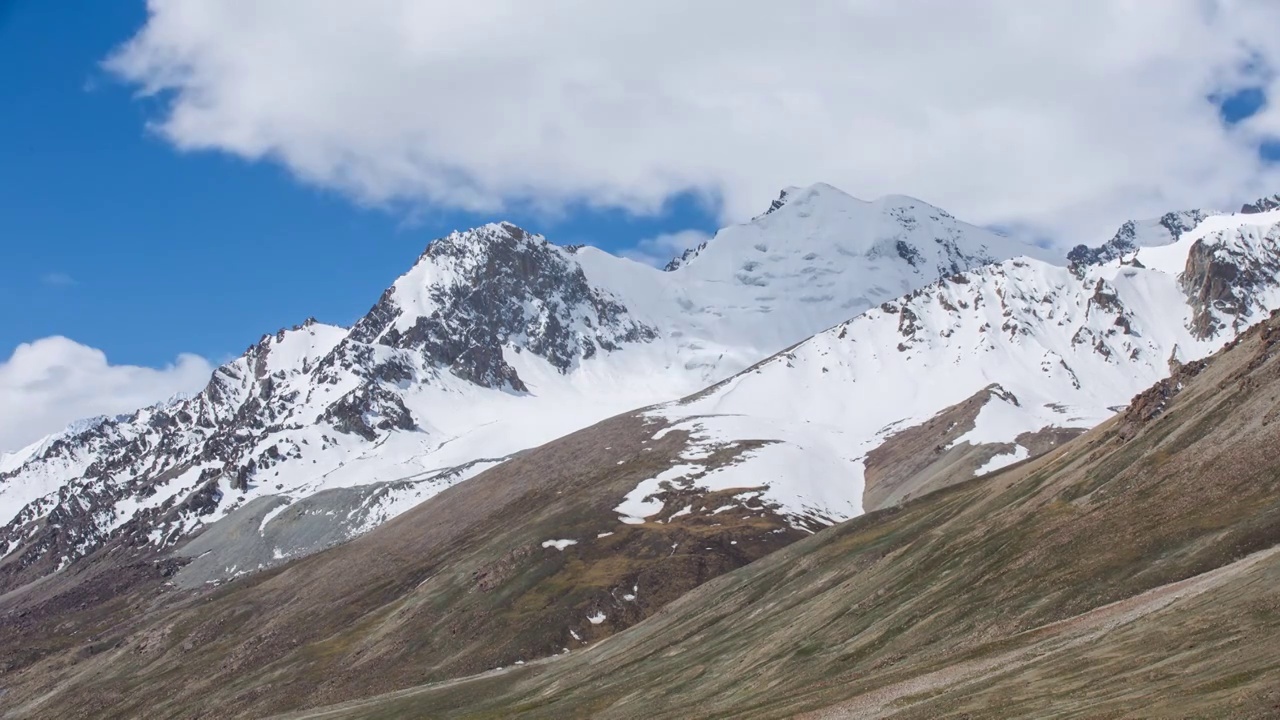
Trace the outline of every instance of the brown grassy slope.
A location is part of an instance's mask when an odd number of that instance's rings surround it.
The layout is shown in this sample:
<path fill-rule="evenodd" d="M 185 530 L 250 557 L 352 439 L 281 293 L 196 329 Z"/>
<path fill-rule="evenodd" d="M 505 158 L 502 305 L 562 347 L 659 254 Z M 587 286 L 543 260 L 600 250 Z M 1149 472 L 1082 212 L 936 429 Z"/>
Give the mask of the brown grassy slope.
<path fill-rule="evenodd" d="M 995 456 L 1013 452 L 1017 444 L 1028 449 L 1030 457 L 1038 457 L 1085 431 L 1077 428 L 1048 427 L 1039 431 L 1022 433 L 1014 443 L 992 443 L 975 445 L 959 439 L 973 429 L 979 413 L 990 401 L 1000 402 L 1006 391 L 994 383 L 961 402 L 940 411 L 925 422 L 896 430 L 866 455 L 864 481 L 863 506 L 868 512 L 889 507 L 972 478 L 976 472 Z"/>
<path fill-rule="evenodd" d="M 1199 371 L 1154 388 L 1134 405 L 1142 411 L 1119 417 L 1041 459 L 842 524 L 697 588 L 636 627 L 581 653 L 480 678 L 424 688 L 304 717 L 753 718 L 810 717 L 1280 717 L 1280 571 L 1280 422 L 1280 319 L 1272 317 Z"/>
<path fill-rule="evenodd" d="M 519 456 L 446 492 L 353 542 L 210 591 L 192 593 L 164 586 L 163 572 L 135 572 L 129 584 L 107 583 L 116 571 L 63 578 L 0 601 L 0 705 L 14 717 L 256 717 L 467 674 L 584 646 L 641 620 L 691 588 L 804 536 L 757 502 L 713 515 L 708 509 L 730 504 L 731 491 L 704 496 L 673 489 L 655 522 L 624 526 L 613 509 L 629 490 L 675 463 L 688 437 L 678 430 L 650 440 L 661 425 L 633 415 L 618 417 Z M 753 444 L 744 443 L 701 462 L 709 466 L 730 462 Z M 563 551 L 541 545 L 553 539 L 578 539 Z M 599 613 L 607 618 L 595 625 L 587 617 Z M 695 512 L 670 518 L 689 504 Z"/>

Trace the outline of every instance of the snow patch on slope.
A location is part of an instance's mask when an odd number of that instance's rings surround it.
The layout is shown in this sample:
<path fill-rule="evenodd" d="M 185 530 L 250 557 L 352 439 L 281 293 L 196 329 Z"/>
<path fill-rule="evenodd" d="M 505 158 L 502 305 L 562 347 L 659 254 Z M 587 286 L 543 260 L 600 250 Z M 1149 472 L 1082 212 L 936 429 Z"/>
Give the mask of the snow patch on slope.
<path fill-rule="evenodd" d="M 1275 277 L 1247 317 L 1209 338 L 1192 331 L 1195 308 L 1179 280 L 1190 250 L 1198 242 L 1229 248 L 1242 257 L 1276 253 L 1279 212 L 1213 217 L 1172 244 L 1138 251 L 1139 264 L 1118 260 L 1100 266 L 1070 269 L 1027 258 L 1014 259 L 952 277 L 865 312 L 685 402 L 666 404 L 652 414 L 716 441 L 762 441 L 768 444 L 725 471 L 733 478 L 717 486 L 765 487 L 765 496 L 796 518 L 839 520 L 860 514 L 864 457 L 897 427 L 917 425 L 989 386 L 998 385 L 1001 394 L 983 407 L 972 430 L 956 442 L 1014 444 L 1020 434 L 1055 426 L 1087 428 L 1102 422 L 1149 385 L 1168 375 L 1171 357 L 1183 361 L 1204 357 L 1221 348 L 1238 331 L 1280 304 Z M 1026 457 L 1021 446 L 988 462 L 984 473 Z"/>
<path fill-rule="evenodd" d="M 990 473 L 1009 466 L 1026 459 L 1029 457 L 1029 449 L 1017 444 L 1012 452 L 1000 454 L 992 457 L 989 461 L 975 471 L 975 477 Z"/>

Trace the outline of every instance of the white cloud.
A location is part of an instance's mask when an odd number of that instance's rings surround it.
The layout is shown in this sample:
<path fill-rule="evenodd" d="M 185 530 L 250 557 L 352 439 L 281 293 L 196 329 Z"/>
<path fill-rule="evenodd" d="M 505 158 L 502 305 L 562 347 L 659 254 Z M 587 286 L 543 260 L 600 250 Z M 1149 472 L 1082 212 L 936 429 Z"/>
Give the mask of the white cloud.
<path fill-rule="evenodd" d="M 665 233 L 639 241 L 634 247 L 622 252 L 622 256 L 661 268 L 686 250 L 694 248 L 711 238 L 707 233 L 697 230 L 683 230 L 672 233 Z"/>
<path fill-rule="evenodd" d="M 1046 230 L 1067 241 L 1111 231 L 1122 218 L 1189 206 L 1225 206 L 1280 189 L 1280 173 L 1256 159 L 1258 133 L 1280 130 L 1280 109 L 1229 131 L 1205 96 L 1261 81 L 1278 98 L 1280 4 L 1269 0 L 969 0 L 801 0 L 605 1 L 445 0 L 150 0 L 147 25 L 107 62 L 112 72 L 167 100 L 155 128 L 182 150 L 215 149 L 283 164 L 304 181 L 345 191 L 363 202 L 422 202 L 493 211 L 517 202 L 552 208 L 577 202 L 655 212 L 674 192 L 690 191 L 721 199 L 724 220 L 741 220 L 759 212 L 783 185 L 824 180 L 862 197 L 905 192 L 942 206 L 968 221 Z"/>
<path fill-rule="evenodd" d="M 52 336 L 18 346 L 7 361 L 0 362 L 0 452 L 16 450 L 48 434 L 59 431 L 75 420 L 101 415 L 125 413 L 166 399 L 180 392 L 193 392 L 203 389 L 214 368 L 200 356 L 181 354 L 173 364 L 160 368 L 110 364 L 104 352 L 60 336 Z"/>
<path fill-rule="evenodd" d="M 77 281 L 68 274 L 61 272 L 50 272 L 41 276 L 41 282 L 46 285 L 53 287 L 70 287 L 76 285 Z"/>

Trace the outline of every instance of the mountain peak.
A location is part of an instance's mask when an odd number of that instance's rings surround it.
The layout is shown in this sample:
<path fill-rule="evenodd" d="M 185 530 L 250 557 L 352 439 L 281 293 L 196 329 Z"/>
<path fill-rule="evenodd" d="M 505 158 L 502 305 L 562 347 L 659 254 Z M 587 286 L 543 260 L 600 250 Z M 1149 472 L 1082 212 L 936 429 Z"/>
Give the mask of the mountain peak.
<path fill-rule="evenodd" d="M 1245 214 L 1256 214 L 1276 209 L 1280 209 L 1280 194 L 1273 195 L 1261 198 L 1251 203 L 1245 203 L 1241 208 L 1240 213 Z"/>
<path fill-rule="evenodd" d="M 804 186 L 789 186 L 781 190 L 778 196 L 763 214 L 757 216 L 752 220 L 759 220 L 775 213 L 785 207 L 792 207 L 797 209 L 821 207 L 841 207 L 855 204 L 873 206 L 882 210 L 905 209 L 929 210 L 931 214 L 944 216 L 950 218 L 950 214 L 931 204 L 918 198 L 902 194 L 889 194 L 870 202 L 859 199 L 828 183 L 819 182 Z"/>
<path fill-rule="evenodd" d="M 1068 260 L 1075 266 L 1104 264 L 1145 247 L 1160 247 L 1177 242 L 1184 234 L 1193 230 L 1214 213 L 1196 209 L 1167 212 L 1158 218 L 1125 221 L 1110 240 L 1094 248 L 1083 244 L 1075 246 L 1068 254 Z"/>
<path fill-rule="evenodd" d="M 880 197 L 872 204 L 888 209 L 911 209 L 924 210 L 947 217 L 951 217 L 949 213 L 928 202 L 912 196 L 900 194 L 891 194 Z"/>
<path fill-rule="evenodd" d="M 561 373 L 601 351 L 610 352 L 626 343 L 649 342 L 657 331 L 632 319 L 626 307 L 589 282 L 574 255 L 507 221 L 453 233 L 431 243 L 412 269 L 397 280 L 353 330 L 352 337 L 357 342 L 394 348 L 428 361 L 475 385 L 524 392 L 528 389 L 505 355 L 508 348 L 539 356 Z"/>
<path fill-rule="evenodd" d="M 752 220 L 759 220 L 778 211 L 784 207 L 791 206 L 799 207 L 805 205 L 821 204 L 827 201 L 841 202 L 858 201 L 853 197 L 836 187 L 827 183 L 819 182 L 804 186 L 789 186 L 782 189 L 777 197 L 763 214 L 757 216 Z"/>
<path fill-rule="evenodd" d="M 787 186 L 780 191 L 778 197 L 772 201 L 768 209 L 763 213 L 752 219 L 759 219 L 776 211 L 784 206 L 794 194 L 802 189 L 795 186 Z"/>
<path fill-rule="evenodd" d="M 540 240 L 546 242 L 542 236 L 532 233 L 509 221 L 490 222 L 467 230 L 456 230 L 443 237 L 429 242 L 426 254 L 430 253 L 432 247 L 437 245 L 460 246 L 483 246 L 496 242 L 519 242 L 527 240 Z"/>
<path fill-rule="evenodd" d="M 805 205 L 816 205 L 834 202 L 841 203 L 858 200 L 854 197 L 834 186 L 827 183 L 818 182 L 804 187 L 790 187 L 783 190 L 779 196 L 782 206 L 798 207 Z"/>
<path fill-rule="evenodd" d="M 689 261 L 698 256 L 707 246 L 707 241 L 704 240 L 696 246 L 686 249 L 679 255 L 674 257 L 662 268 L 664 272 L 672 272 L 681 268 L 687 265 Z"/>

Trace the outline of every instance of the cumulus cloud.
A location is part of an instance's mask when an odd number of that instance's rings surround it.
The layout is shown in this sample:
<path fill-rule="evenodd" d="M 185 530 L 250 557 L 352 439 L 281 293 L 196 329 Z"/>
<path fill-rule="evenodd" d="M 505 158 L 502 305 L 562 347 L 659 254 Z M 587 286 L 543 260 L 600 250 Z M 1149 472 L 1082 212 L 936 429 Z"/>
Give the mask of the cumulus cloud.
<path fill-rule="evenodd" d="M 76 285 L 77 281 L 67 273 L 59 272 L 51 272 L 42 275 L 40 279 L 43 284 L 53 287 L 70 287 Z"/>
<path fill-rule="evenodd" d="M 1223 126 L 1209 97 L 1255 85 L 1280 98 L 1274 67 L 1280 67 L 1280 4 L 1269 0 L 971 0 L 807 0 L 781 4 L 768 0 L 650 0 L 639 2 L 484 0 L 462 3 L 439 0 L 150 0 L 147 24 L 106 61 L 111 72 L 164 101 L 153 128 L 183 150 L 216 150 L 281 163 L 303 181 L 340 190 L 365 203 L 425 203 L 496 212 L 509 205 L 555 208 L 578 202 L 655 213 L 677 191 L 718 198 L 723 220 L 744 220 L 764 208 L 781 186 L 804 178 L 829 182 L 863 198 L 902 192 L 936 203 L 968 221 L 1069 236 L 1108 232 L 1123 218 L 1191 206 L 1227 206 L 1280 188 L 1280 173 L 1257 158 L 1259 139 L 1280 130 L 1280 110 L 1273 107 L 1232 129 Z"/>
<path fill-rule="evenodd" d="M 14 451 L 48 434 L 59 431 L 73 421 L 94 416 L 120 414 L 164 400 L 178 393 L 197 392 L 209 381 L 213 367 L 200 356 L 181 354 L 173 364 L 160 368 L 111 364 L 103 352 L 60 336 L 52 336 L 17 346 L 7 361 L 0 363 L 0 452 Z"/>
<path fill-rule="evenodd" d="M 683 230 L 678 232 L 661 234 L 639 241 L 634 247 L 621 252 L 622 256 L 657 267 L 662 268 L 675 257 L 681 255 L 684 251 L 696 247 L 711 238 L 707 233 L 697 230 Z"/>

